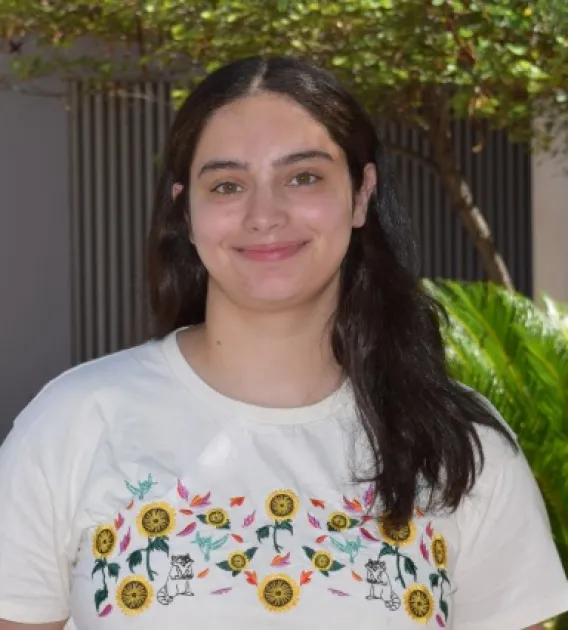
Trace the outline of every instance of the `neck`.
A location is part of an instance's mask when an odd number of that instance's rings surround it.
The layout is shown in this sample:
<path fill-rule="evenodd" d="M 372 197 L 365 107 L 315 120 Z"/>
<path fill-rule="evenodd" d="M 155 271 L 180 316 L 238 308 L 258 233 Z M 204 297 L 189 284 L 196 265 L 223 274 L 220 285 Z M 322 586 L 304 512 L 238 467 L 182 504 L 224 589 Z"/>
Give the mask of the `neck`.
<path fill-rule="evenodd" d="M 205 325 L 187 331 L 180 337 L 180 346 L 192 367 L 206 382 L 222 394 L 251 404 L 268 407 L 297 407 L 316 403 L 335 391 L 341 383 L 342 373 L 332 354 L 330 341 L 331 321 L 336 301 L 320 297 L 317 303 L 274 313 L 245 311 L 212 292 L 208 297 Z"/>

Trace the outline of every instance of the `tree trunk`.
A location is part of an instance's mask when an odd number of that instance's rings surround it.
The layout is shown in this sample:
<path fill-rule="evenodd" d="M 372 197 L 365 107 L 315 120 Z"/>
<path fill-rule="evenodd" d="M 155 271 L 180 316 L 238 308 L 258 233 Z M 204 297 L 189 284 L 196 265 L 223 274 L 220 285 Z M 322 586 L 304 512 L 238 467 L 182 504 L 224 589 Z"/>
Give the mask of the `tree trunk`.
<path fill-rule="evenodd" d="M 453 208 L 460 218 L 464 227 L 473 240 L 488 279 L 513 291 L 514 286 L 506 264 L 496 247 L 488 224 L 480 209 L 476 206 L 471 188 L 458 167 L 452 139 L 448 102 L 442 88 L 438 86 L 429 91 L 427 112 L 428 134 L 432 151 L 432 158 L 445 189 L 449 195 Z"/>
<path fill-rule="evenodd" d="M 439 174 L 446 190 L 449 194 L 453 207 L 459 216 L 464 227 L 473 240 L 488 279 L 513 291 L 514 286 L 506 264 L 496 247 L 488 224 L 480 209 L 476 205 L 469 185 L 454 162 L 455 157 L 453 154 L 450 159 L 441 162 L 438 158 Z"/>

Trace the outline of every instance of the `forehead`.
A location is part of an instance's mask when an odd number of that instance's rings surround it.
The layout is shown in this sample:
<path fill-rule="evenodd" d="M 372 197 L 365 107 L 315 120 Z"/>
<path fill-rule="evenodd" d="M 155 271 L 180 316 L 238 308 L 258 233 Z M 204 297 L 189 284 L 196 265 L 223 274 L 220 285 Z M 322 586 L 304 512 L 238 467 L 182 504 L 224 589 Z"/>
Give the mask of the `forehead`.
<path fill-rule="evenodd" d="M 341 149 L 333 140 L 324 125 L 312 117 L 310 113 L 291 98 L 271 93 L 260 93 L 240 99 L 220 108 L 212 115 L 203 132 L 196 149 L 194 165 L 212 158 L 233 158 L 253 162 L 259 159 L 270 161 L 288 152 L 309 149 L 321 149 L 339 157 L 342 153 Z"/>

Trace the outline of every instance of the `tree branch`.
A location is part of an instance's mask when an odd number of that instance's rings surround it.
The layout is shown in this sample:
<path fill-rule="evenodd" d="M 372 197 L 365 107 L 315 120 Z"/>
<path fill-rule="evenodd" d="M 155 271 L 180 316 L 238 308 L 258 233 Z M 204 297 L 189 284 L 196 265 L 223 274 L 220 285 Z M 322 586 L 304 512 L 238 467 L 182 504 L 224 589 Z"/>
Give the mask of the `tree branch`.
<path fill-rule="evenodd" d="M 384 147 L 392 154 L 397 155 L 411 159 L 417 162 L 427 169 L 431 171 L 436 175 L 439 175 L 439 168 L 436 162 L 432 159 L 408 148 L 386 142 L 383 142 Z"/>

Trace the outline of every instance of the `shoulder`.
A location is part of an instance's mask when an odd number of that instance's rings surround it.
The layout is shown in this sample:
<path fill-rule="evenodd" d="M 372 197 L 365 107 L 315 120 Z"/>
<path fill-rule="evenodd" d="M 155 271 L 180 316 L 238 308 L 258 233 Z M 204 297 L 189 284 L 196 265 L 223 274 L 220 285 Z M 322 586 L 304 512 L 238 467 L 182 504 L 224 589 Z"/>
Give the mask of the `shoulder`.
<path fill-rule="evenodd" d="M 62 435 L 67 433 L 101 431 L 114 405 L 119 404 L 121 400 L 138 396 L 142 392 L 152 391 L 150 385 L 153 380 L 167 377 L 167 366 L 159 341 L 152 341 L 142 345 L 115 353 L 77 366 L 63 373 L 48 383 L 17 417 L 9 439 L 16 435 L 26 440 L 34 438 L 41 441 L 54 434 Z"/>

